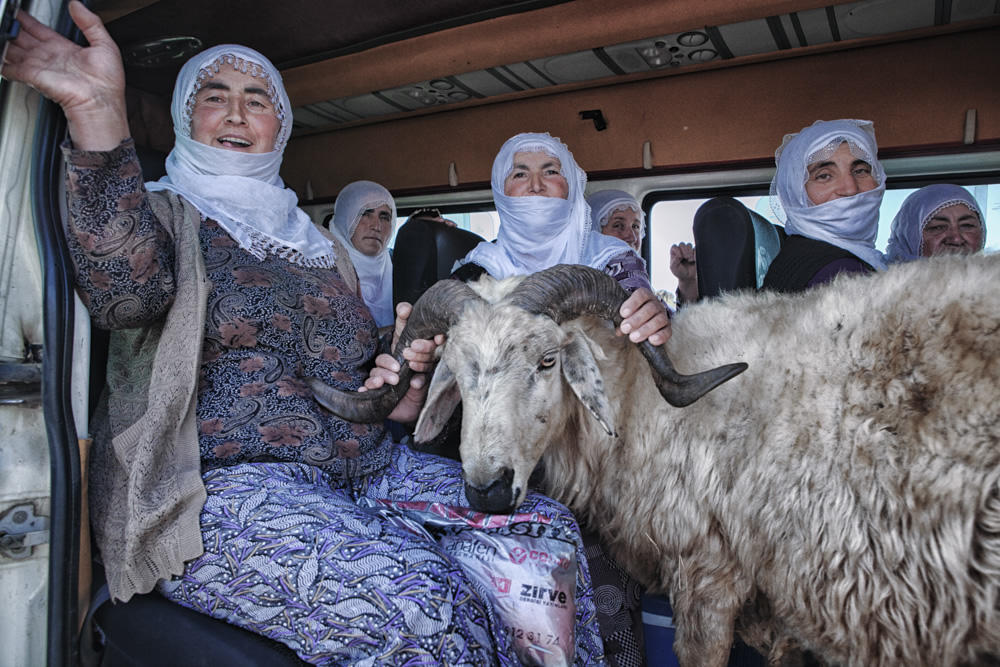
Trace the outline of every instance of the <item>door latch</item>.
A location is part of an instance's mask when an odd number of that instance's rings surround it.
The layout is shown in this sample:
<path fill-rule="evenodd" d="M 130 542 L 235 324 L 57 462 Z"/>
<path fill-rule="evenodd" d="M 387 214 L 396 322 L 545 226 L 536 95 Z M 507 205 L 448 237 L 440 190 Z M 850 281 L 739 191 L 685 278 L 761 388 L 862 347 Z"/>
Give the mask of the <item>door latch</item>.
<path fill-rule="evenodd" d="M 18 560 L 28 558 L 32 553 L 33 547 L 49 542 L 48 517 L 34 515 L 34 506 L 28 503 L 11 507 L 0 519 L 0 556 Z"/>

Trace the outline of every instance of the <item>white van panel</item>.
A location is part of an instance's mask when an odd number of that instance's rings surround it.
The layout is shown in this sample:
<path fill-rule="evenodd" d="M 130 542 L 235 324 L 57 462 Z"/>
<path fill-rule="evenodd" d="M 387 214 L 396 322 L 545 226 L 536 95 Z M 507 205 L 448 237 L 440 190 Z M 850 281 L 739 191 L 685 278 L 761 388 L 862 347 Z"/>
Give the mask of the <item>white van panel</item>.
<path fill-rule="evenodd" d="M 32 145 L 41 96 L 22 85 L 4 81 L 5 97 L 0 114 L 0 362 L 17 363 L 25 360 L 26 345 L 43 345 L 42 271 L 36 241 L 30 190 Z M 45 665 L 47 658 L 47 628 L 49 537 L 43 533 L 35 536 L 38 544 L 12 557 L 0 554 L 0 598 L 3 602 L 3 621 L 0 625 L 0 666 Z M 49 449 L 40 401 L 0 405 L 0 519 L 13 517 L 11 508 L 26 504 L 34 518 L 50 517 L 50 482 Z M 34 16 L 47 24 L 53 23 L 59 3 L 54 0 L 36 0 L 31 7 Z"/>

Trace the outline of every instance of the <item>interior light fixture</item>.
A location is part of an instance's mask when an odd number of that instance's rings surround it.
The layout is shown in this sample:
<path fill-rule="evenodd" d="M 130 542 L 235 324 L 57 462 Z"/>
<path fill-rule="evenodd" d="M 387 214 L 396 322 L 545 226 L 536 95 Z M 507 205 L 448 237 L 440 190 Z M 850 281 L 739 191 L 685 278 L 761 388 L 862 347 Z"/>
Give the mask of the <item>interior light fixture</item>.
<path fill-rule="evenodd" d="M 156 68 L 165 67 L 185 62 L 193 55 L 202 49 L 202 41 L 196 37 L 190 36 L 170 36 L 133 44 L 126 47 L 122 50 L 122 58 L 126 65 L 143 68 Z"/>

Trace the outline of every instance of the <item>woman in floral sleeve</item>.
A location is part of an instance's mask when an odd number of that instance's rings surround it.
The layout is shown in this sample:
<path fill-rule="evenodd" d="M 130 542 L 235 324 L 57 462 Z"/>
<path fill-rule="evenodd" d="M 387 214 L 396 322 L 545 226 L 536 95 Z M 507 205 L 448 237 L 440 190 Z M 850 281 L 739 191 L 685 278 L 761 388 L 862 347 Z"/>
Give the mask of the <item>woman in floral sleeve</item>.
<path fill-rule="evenodd" d="M 170 600 L 285 643 L 313 663 L 517 664 L 516 645 L 482 587 L 442 545 L 441 534 L 412 525 L 391 503 L 431 502 L 458 509 L 467 505 L 458 463 L 413 452 L 389 438 L 382 424 L 350 424 L 319 407 L 304 380 L 312 376 L 345 390 L 394 380 L 395 360 L 383 355 L 376 371 L 377 331 L 344 250 L 319 233 L 277 174 L 292 125 L 291 107 L 276 68 L 258 52 L 234 44 L 214 47 L 192 58 L 178 76 L 171 107 L 176 137 L 164 180 L 144 185 L 126 120 L 123 71 L 118 50 L 98 18 L 77 1 L 69 11 L 91 46 L 78 47 L 21 12 L 22 31 L 8 50 L 2 75 L 31 85 L 61 105 L 69 121 L 67 239 L 76 268 L 76 282 L 96 325 L 112 330 L 106 388 L 99 412 L 89 474 L 92 526 L 112 597 L 121 600 L 156 589 Z M 489 533 L 501 537 L 535 529 L 581 553 L 577 524 L 565 507 L 536 494 L 515 515 L 489 522 Z M 603 660 L 586 565 L 580 556 L 568 650 L 579 665 Z M 420 377 L 390 417 L 413 422 L 425 395 Z M 417 372 L 429 370 L 436 341 L 415 341 L 403 355 Z M 396 330 L 410 311 L 401 304 Z"/>

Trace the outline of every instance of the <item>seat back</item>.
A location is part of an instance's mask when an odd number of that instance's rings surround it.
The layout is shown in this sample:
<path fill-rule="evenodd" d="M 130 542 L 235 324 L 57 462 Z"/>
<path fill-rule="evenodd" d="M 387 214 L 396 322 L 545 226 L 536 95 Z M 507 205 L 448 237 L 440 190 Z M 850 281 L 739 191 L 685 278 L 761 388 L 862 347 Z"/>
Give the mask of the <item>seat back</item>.
<path fill-rule="evenodd" d="M 402 301 L 413 303 L 429 287 L 438 281 L 451 275 L 453 265 L 484 239 L 473 232 L 424 218 L 410 218 L 398 231 L 393 253 L 393 285 L 394 305 Z"/>
<path fill-rule="evenodd" d="M 773 224 L 732 197 L 716 197 L 705 202 L 696 212 L 693 225 L 699 293 L 701 298 L 716 296 L 723 292 L 741 289 L 756 289 L 760 287 L 767 272 L 768 267 L 780 249 L 785 230 Z"/>

